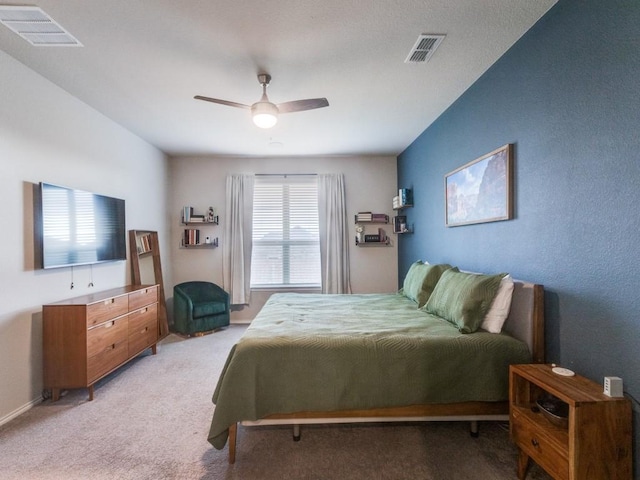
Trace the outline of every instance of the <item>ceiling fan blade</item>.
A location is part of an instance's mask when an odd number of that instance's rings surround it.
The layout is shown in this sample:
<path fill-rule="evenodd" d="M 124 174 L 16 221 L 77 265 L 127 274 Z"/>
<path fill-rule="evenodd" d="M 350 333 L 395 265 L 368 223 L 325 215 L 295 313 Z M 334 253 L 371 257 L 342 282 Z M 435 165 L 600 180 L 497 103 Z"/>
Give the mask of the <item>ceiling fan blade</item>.
<path fill-rule="evenodd" d="M 193 98 L 196 99 L 214 103 L 240 108 L 246 109 L 250 109 L 251 107 L 250 106 L 234 102 L 218 99 L 217 99 L 198 95 Z"/>
<path fill-rule="evenodd" d="M 325 107 L 329 106 L 329 101 L 325 98 L 316 98 L 312 99 L 308 99 L 292 101 L 279 104 L 277 106 L 280 113 L 288 113 L 309 110 Z"/>

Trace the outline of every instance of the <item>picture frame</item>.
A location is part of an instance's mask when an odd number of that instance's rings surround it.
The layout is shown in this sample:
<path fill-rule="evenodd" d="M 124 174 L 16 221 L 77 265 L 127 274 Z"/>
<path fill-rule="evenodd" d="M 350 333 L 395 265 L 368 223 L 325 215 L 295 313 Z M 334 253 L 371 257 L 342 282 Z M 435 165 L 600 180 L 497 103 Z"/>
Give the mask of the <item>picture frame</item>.
<path fill-rule="evenodd" d="M 513 144 L 507 144 L 472 161 L 445 175 L 444 179 L 445 195 L 445 226 L 450 227 L 508 220 L 513 219 Z"/>

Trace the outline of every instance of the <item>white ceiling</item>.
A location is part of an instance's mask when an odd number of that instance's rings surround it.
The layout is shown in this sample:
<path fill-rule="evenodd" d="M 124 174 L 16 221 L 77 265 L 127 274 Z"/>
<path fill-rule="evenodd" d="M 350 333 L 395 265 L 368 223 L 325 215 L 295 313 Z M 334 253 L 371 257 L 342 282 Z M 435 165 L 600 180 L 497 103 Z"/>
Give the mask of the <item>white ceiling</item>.
<path fill-rule="evenodd" d="M 79 99 L 170 155 L 395 155 L 401 152 L 539 19 L 557 0 L 179 0 L 39 0 L 36 4 L 83 43 L 84 48 L 34 47 L 4 26 L 0 26 L 0 48 Z M 282 115 L 277 125 L 269 130 L 258 129 L 250 120 L 249 111 L 195 100 L 197 94 L 252 105 L 262 93 L 256 77 L 261 71 L 273 75 L 268 95 L 274 103 L 325 96 L 331 104 L 328 108 Z M 431 61 L 421 64 L 403 63 L 419 34 L 447 34 Z M 270 141 L 283 144 L 278 148 L 269 145 Z"/>

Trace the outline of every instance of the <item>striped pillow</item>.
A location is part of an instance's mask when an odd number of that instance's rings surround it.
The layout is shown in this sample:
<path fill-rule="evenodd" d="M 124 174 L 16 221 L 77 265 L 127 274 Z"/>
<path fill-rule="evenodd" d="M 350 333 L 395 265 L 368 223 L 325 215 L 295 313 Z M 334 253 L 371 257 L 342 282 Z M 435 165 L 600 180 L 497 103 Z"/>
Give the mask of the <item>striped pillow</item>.
<path fill-rule="evenodd" d="M 455 325 L 461 333 L 471 333 L 476 331 L 480 326 L 495 297 L 501 280 L 505 274 L 491 275 L 483 275 L 447 270 L 441 276 L 423 310 L 429 313 L 440 317 Z"/>
<path fill-rule="evenodd" d="M 418 303 L 418 308 L 423 307 L 429 298 L 440 277 L 444 271 L 452 267 L 447 264 L 430 265 L 421 261 L 416 261 L 411 266 L 405 277 L 403 284 L 403 288 L 399 292 L 408 298 Z"/>

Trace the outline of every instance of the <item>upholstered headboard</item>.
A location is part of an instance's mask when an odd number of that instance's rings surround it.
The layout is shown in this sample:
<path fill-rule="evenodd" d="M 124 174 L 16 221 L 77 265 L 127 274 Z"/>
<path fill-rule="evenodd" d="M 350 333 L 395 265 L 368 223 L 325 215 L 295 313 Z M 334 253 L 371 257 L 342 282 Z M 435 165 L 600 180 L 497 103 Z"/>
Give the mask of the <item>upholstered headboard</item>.
<path fill-rule="evenodd" d="M 545 358 L 544 343 L 544 289 L 542 285 L 525 282 L 514 279 L 514 288 L 511 306 L 509 315 L 503 327 L 503 331 L 527 344 L 532 354 L 533 361 L 536 363 L 543 363 Z"/>

